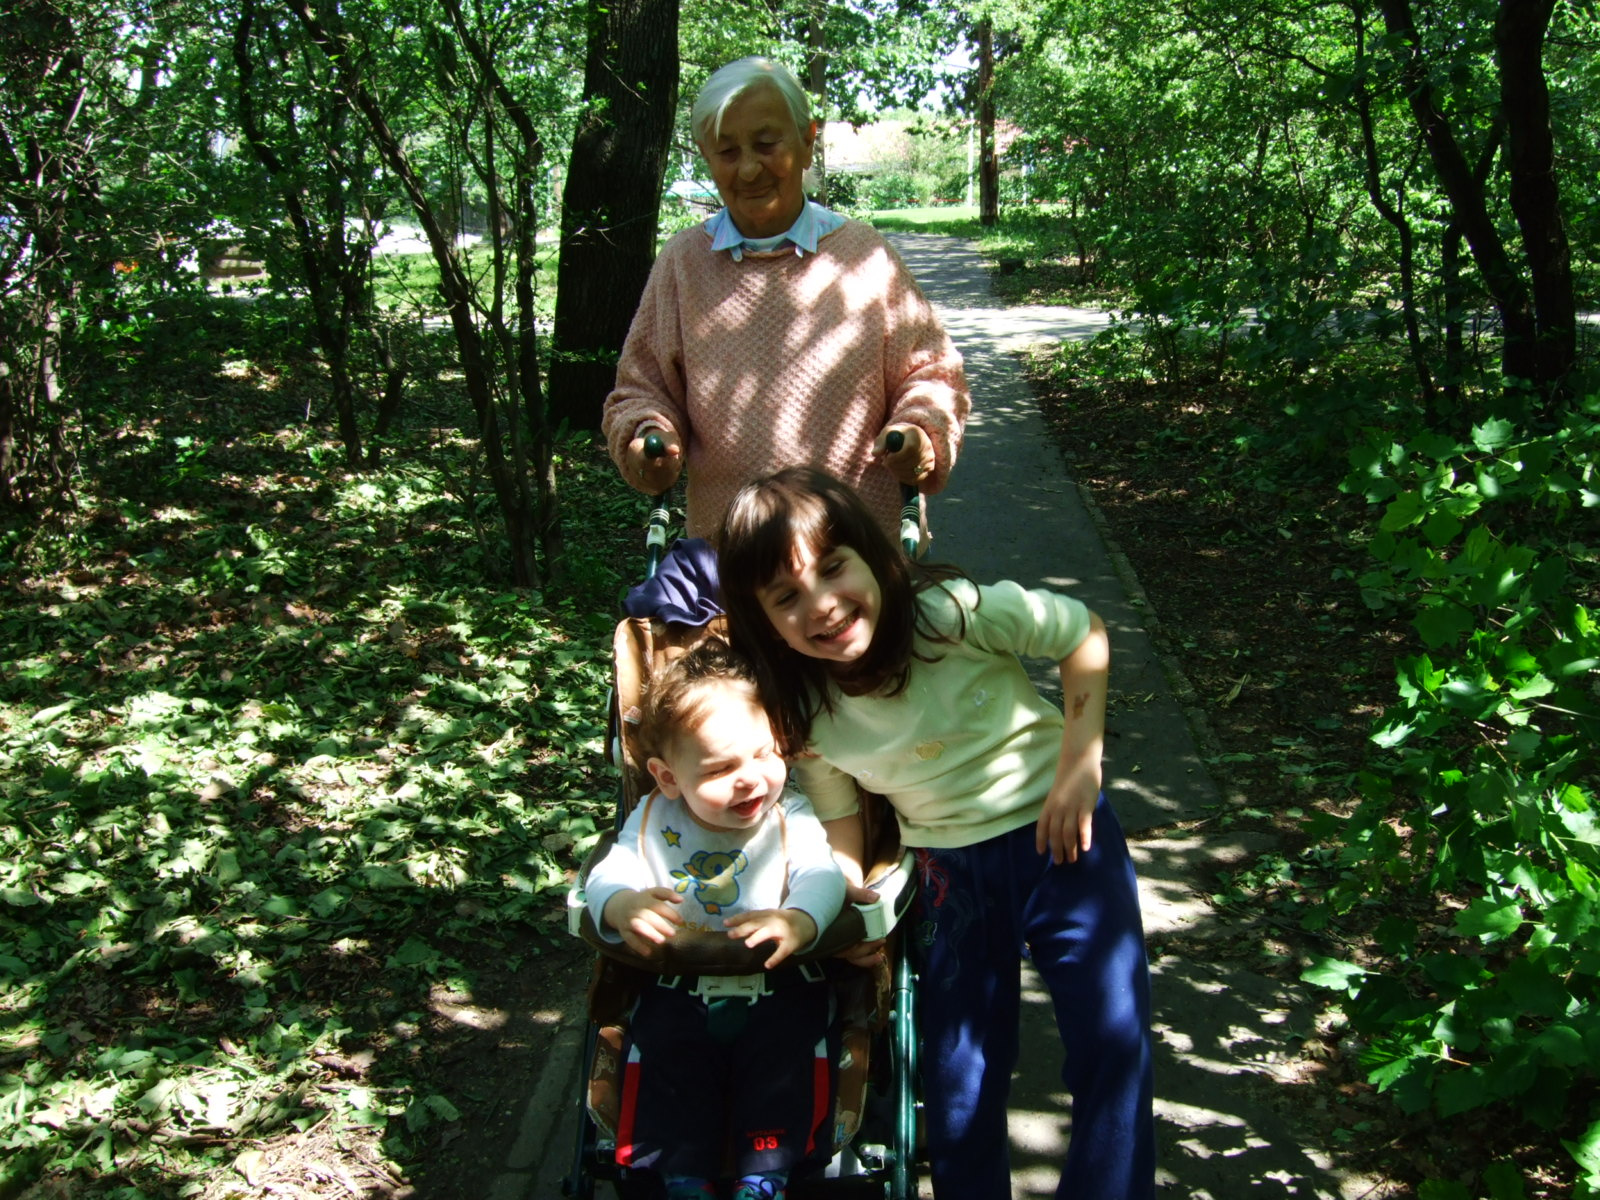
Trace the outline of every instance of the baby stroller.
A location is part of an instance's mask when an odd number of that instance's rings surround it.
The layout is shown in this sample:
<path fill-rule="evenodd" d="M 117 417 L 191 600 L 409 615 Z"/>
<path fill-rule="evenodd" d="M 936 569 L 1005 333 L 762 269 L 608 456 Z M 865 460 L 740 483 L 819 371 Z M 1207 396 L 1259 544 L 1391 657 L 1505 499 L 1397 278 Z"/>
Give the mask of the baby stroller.
<path fill-rule="evenodd" d="M 823 933 L 815 947 L 792 961 L 820 966 L 845 947 L 863 940 L 888 939 L 888 963 L 873 972 L 851 969 L 843 980 L 829 969 L 841 1025 L 833 1112 L 819 1139 L 819 1154 L 793 1172 L 787 1194 L 793 1198 L 912 1200 L 916 1197 L 917 1079 L 912 977 L 906 954 L 897 952 L 896 926 L 912 900 L 912 856 L 900 847 L 894 820 L 879 797 L 863 797 L 868 830 L 867 884 L 881 897 L 875 905 L 847 907 Z M 616 823 L 589 855 L 568 895 L 569 931 L 598 950 L 590 995 L 585 1060 L 590 1065 L 578 1103 L 578 1132 L 563 1193 L 579 1200 L 592 1200 L 598 1182 L 609 1182 L 622 1200 L 654 1200 L 660 1193 L 656 1177 L 617 1165 L 614 1139 L 621 1102 L 622 1053 L 629 1012 L 639 989 L 660 975 L 696 976 L 719 994 L 736 995 L 742 984 L 760 974 L 766 948 L 752 949 L 718 934 L 684 930 L 649 960 L 601 937 L 588 910 L 584 890 L 589 871 L 604 856 L 631 810 L 653 786 L 634 742 L 637 706 L 647 682 L 664 664 L 708 636 L 726 631 L 720 615 L 699 626 L 649 616 L 624 618 L 615 631 L 607 742 L 610 759 L 620 775 Z M 666 549 L 667 510 L 659 497 L 649 519 L 646 580 L 653 578 Z"/>

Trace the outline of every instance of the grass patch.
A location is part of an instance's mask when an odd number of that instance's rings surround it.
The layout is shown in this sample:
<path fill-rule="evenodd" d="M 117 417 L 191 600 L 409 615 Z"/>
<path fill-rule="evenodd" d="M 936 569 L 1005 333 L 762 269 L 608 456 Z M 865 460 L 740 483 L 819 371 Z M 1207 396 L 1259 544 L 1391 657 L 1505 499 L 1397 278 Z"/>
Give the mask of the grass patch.
<path fill-rule="evenodd" d="M 586 497 L 568 512 L 574 583 L 539 595 L 488 586 L 471 522 L 461 518 L 475 447 L 455 434 L 465 401 L 442 384 L 412 398 L 409 438 L 377 472 L 342 473 L 337 446 L 303 423 L 304 402 L 271 363 L 239 357 L 206 375 L 196 362 L 154 410 L 103 443 L 101 494 L 85 494 L 80 520 L 45 543 L 15 527 L 2 531 L 13 562 L 0 601 L 0 637 L 11 650 L 0 705 L 0 1195 L 241 1198 L 271 1191 L 270 1150 L 290 1140 L 346 1179 L 395 1180 L 460 1116 L 457 1104 L 417 1052 L 438 994 L 470 995 L 474 972 L 463 946 L 509 963 L 534 963 L 564 938 L 560 900 L 571 867 L 609 816 L 611 785 L 599 772 L 610 632 L 639 508 L 593 440 L 567 441 L 559 468 L 567 494 Z"/>
<path fill-rule="evenodd" d="M 871 211 L 864 217 L 879 231 L 935 233 L 968 238 L 978 237 L 981 232 L 977 207 L 961 205 L 950 205 Z"/>
<path fill-rule="evenodd" d="M 439 289 L 440 274 L 438 265 L 431 253 L 375 255 L 373 262 L 373 281 L 377 305 L 383 309 L 432 313 L 444 311 L 444 301 Z M 492 250 L 481 243 L 462 253 L 465 270 L 483 295 L 491 295 Z M 554 280 L 560 246 L 553 233 L 541 239 L 536 257 L 537 269 L 545 279 Z M 556 296 L 554 287 L 538 288 L 536 275 L 536 309 L 543 320 L 552 320 Z"/>

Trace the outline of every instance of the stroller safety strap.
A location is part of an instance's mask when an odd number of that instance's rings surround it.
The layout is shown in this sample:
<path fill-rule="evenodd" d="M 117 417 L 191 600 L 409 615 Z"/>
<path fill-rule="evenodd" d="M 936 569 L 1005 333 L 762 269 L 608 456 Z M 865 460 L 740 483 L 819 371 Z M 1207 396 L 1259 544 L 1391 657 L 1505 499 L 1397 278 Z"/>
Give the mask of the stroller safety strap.
<path fill-rule="evenodd" d="M 659 986 L 684 990 L 708 1003 L 723 1000 L 737 1000 L 752 1002 L 780 988 L 796 984 L 823 982 L 828 976 L 820 964 L 802 963 L 769 971 L 738 975 L 661 975 L 656 979 Z"/>
<path fill-rule="evenodd" d="M 731 999 L 752 1001 L 770 993 L 764 972 L 746 975 L 724 976 L 703 975 L 696 978 L 690 990 L 692 994 L 710 1003 L 718 1000 Z"/>
<path fill-rule="evenodd" d="M 828 977 L 820 965 L 807 963 L 779 968 L 774 971 L 740 975 L 659 976 L 659 986 L 684 989 L 704 1003 L 707 1033 L 716 1041 L 729 1045 L 744 1032 L 756 1001 L 786 987 L 805 982 L 821 982 Z"/>

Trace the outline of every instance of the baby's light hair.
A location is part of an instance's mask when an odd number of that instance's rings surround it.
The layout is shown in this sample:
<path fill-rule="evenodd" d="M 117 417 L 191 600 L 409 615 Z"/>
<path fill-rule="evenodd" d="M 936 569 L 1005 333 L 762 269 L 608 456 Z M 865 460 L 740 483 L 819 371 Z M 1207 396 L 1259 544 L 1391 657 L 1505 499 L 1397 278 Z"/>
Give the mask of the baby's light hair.
<path fill-rule="evenodd" d="M 647 687 L 641 707 L 638 746 L 645 759 L 665 756 L 672 742 L 682 734 L 699 728 L 707 717 L 714 687 L 723 686 L 745 693 L 758 708 L 762 702 L 754 670 L 748 659 L 734 650 L 726 640 L 710 636 L 665 665 Z"/>
<path fill-rule="evenodd" d="M 720 135 L 721 123 L 728 107 L 737 99 L 753 88 L 765 84 L 775 88 L 784 101 L 799 131 L 804 134 L 812 121 L 810 100 L 794 74 L 782 64 L 762 56 L 749 56 L 726 64 L 710 76 L 694 101 L 690 115 L 692 134 L 701 145 L 709 145 Z"/>

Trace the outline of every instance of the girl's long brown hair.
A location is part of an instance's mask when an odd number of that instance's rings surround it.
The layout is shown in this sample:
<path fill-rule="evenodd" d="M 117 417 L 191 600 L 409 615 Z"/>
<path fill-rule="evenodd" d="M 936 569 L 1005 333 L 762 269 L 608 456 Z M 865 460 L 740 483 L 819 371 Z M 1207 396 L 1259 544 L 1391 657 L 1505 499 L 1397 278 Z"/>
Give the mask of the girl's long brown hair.
<path fill-rule="evenodd" d="M 962 575 L 955 568 L 914 564 L 890 538 L 852 488 L 826 473 L 811 467 L 789 467 L 741 488 L 729 508 L 717 542 L 722 601 L 734 647 L 751 661 L 783 754 L 791 756 L 804 750 L 816 714 L 833 709 L 832 684 L 847 694 L 895 696 L 905 688 L 915 651 L 915 638 L 948 643 L 960 637 L 930 627 L 916 599 L 923 590 Z M 881 609 L 868 651 L 846 676 L 832 673 L 827 662 L 796 652 L 776 634 L 757 595 L 781 571 L 791 567 L 796 546 L 804 546 L 819 558 L 843 546 L 861 556 L 881 590 Z"/>

